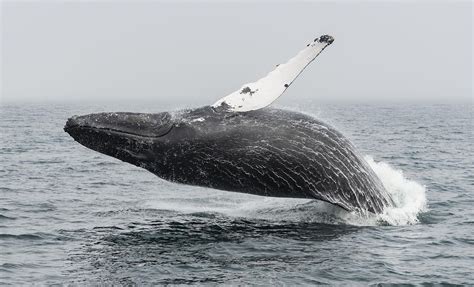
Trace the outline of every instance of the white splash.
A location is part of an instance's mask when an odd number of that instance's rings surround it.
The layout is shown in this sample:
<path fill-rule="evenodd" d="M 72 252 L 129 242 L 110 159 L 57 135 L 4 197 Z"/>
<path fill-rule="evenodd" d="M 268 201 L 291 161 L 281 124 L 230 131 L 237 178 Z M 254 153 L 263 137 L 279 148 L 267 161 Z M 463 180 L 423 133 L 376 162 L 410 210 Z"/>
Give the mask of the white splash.
<path fill-rule="evenodd" d="M 381 180 L 384 186 L 391 195 L 395 202 L 396 207 L 388 208 L 380 215 L 378 215 L 378 219 L 391 225 L 399 225 L 414 224 L 418 222 L 418 214 L 427 210 L 426 188 L 420 184 L 412 180 L 407 179 L 403 174 L 403 172 L 392 167 L 388 164 L 384 162 L 375 162 L 371 156 L 366 156 L 365 159 L 377 175 Z"/>

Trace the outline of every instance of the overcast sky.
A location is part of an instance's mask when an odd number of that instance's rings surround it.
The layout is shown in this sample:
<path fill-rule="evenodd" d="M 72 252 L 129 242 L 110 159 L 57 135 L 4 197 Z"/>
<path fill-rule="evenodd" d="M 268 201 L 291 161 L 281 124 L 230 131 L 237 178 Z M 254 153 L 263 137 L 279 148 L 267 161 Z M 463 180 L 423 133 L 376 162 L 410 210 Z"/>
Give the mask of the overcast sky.
<path fill-rule="evenodd" d="M 277 65 L 292 57 L 310 41 L 323 34 L 330 34 L 336 39 L 297 80 L 280 99 L 279 103 L 311 99 L 322 102 L 444 102 L 472 102 L 472 47 L 473 39 L 471 2 L 366 2 L 359 1 L 258 3 L 238 2 L 227 3 L 209 2 L 192 3 L 134 2 L 23 2 L 3 1 L 2 5 L 1 46 L 1 102 L 48 101 L 165 101 L 205 105 L 210 104 L 239 88 L 244 83 L 253 81 L 267 74 Z"/>

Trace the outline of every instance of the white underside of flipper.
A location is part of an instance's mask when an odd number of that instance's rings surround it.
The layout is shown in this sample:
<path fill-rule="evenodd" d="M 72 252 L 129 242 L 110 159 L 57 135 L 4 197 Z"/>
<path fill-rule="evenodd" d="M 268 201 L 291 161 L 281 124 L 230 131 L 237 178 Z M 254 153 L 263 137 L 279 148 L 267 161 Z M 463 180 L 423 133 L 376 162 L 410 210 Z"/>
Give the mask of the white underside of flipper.
<path fill-rule="evenodd" d="M 256 82 L 245 84 L 238 90 L 217 101 L 212 107 L 216 108 L 223 105 L 229 111 L 242 112 L 260 109 L 269 105 L 284 93 L 284 92 L 302 72 L 325 48 L 333 42 L 333 37 L 325 35 L 315 39 L 294 57 L 290 59 L 287 63 L 279 65 L 265 77 L 260 79 Z"/>

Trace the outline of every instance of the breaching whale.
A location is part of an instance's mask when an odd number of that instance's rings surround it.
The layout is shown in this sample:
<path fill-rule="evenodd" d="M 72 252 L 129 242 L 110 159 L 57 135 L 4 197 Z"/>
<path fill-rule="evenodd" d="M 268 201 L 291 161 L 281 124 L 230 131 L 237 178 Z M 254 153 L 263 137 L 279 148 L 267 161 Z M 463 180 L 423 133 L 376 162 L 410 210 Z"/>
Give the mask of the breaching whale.
<path fill-rule="evenodd" d="M 146 113 L 99 113 L 73 117 L 68 120 L 64 128 L 77 142 L 91 149 L 146 169 L 162 178 L 173 182 L 265 196 L 317 199 L 331 203 L 349 211 L 380 213 L 387 207 L 393 205 L 393 200 L 380 181 L 350 141 L 332 127 L 310 116 L 297 112 L 267 107 L 287 89 L 298 76 L 333 40 L 332 36 L 325 35 L 315 39 L 287 63 L 279 65 L 265 77 L 253 83 L 245 84 L 237 91 L 221 99 L 211 106 L 174 112 Z"/>

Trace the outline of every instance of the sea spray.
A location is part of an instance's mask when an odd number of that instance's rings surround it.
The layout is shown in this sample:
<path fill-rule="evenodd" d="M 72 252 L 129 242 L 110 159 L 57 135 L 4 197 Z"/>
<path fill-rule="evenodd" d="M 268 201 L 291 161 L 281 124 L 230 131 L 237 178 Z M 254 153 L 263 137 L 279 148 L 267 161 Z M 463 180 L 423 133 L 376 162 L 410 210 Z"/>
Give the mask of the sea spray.
<path fill-rule="evenodd" d="M 365 159 L 369 164 L 376 174 L 381 180 L 384 186 L 391 195 L 395 203 L 395 207 L 389 207 L 384 210 L 383 214 L 379 215 L 380 220 L 391 225 L 398 225 L 413 224 L 418 222 L 418 214 L 427 210 L 426 188 L 422 185 L 412 180 L 407 179 L 404 175 L 402 171 L 394 168 L 387 163 L 383 162 L 377 162 L 370 156 L 366 156 Z"/>

